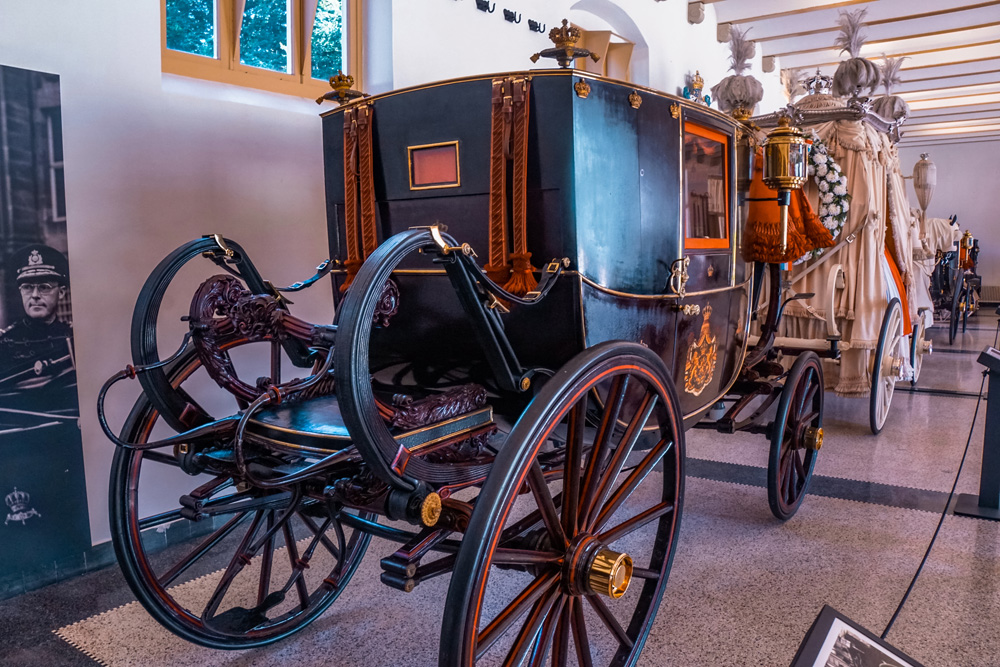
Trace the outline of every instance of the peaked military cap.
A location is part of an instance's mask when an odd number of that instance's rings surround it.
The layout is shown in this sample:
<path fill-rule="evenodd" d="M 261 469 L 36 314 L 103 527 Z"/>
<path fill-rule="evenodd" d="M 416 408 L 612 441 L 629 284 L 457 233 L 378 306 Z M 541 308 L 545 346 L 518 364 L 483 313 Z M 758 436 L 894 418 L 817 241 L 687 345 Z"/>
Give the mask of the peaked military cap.
<path fill-rule="evenodd" d="M 41 281 L 54 278 L 64 285 L 67 281 L 68 273 L 68 263 L 64 255 L 52 247 L 42 244 L 32 244 L 15 251 L 12 257 L 11 266 L 16 268 L 16 283 L 28 281 Z"/>

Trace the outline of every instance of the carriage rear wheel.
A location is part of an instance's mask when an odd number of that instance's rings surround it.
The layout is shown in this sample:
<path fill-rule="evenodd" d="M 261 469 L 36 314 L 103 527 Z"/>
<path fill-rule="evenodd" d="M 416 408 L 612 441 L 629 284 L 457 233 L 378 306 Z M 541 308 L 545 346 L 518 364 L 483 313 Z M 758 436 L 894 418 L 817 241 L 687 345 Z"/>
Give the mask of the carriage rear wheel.
<path fill-rule="evenodd" d="M 818 451 L 822 444 L 823 400 L 824 396 L 822 364 L 815 352 L 807 351 L 797 357 L 786 378 L 771 429 L 767 484 L 768 500 L 771 511 L 777 519 L 786 520 L 792 517 L 800 506 L 809 486 Z"/>
<path fill-rule="evenodd" d="M 968 300 L 968 293 L 969 289 L 965 277 L 965 270 L 960 268 L 956 273 L 953 282 L 953 288 L 952 301 L 949 325 L 949 344 L 953 344 L 958 332 L 959 320 L 961 317 L 964 333 L 967 321 L 967 315 L 966 304 Z"/>
<path fill-rule="evenodd" d="M 517 664 L 567 664 L 571 654 L 580 665 L 633 665 L 638 658 L 663 595 L 675 548 L 681 513 L 684 479 L 684 440 L 677 396 L 662 361 L 644 346 L 611 341 L 582 352 L 551 378 L 515 425 L 479 495 L 459 553 L 447 599 L 441 638 L 440 665 Z M 635 447 L 645 425 L 656 422 L 658 443 L 647 451 Z M 590 394 L 595 389 L 604 395 L 596 419 Z"/>
<path fill-rule="evenodd" d="M 360 562 L 370 539 L 368 534 L 345 527 L 340 520 L 340 509 L 306 499 L 297 486 L 268 491 L 255 489 L 236 476 L 215 470 L 193 475 L 182 470 L 182 458 L 171 448 L 140 451 L 117 449 L 113 460 L 110 490 L 110 517 L 113 543 L 124 576 L 140 602 L 157 621 L 182 638 L 209 648 L 223 649 L 251 648 L 274 642 L 304 627 L 329 607 L 344 589 Z M 121 433 L 128 442 L 148 442 L 160 415 L 144 397 L 139 399 Z M 164 376 L 179 390 L 201 365 L 193 353 L 185 353 Z M 300 462 L 290 455 L 283 464 L 292 467 Z M 225 460 L 226 453 L 220 451 L 211 455 Z"/>
<path fill-rule="evenodd" d="M 884 314 L 877 345 L 872 358 L 870 404 L 870 429 L 875 436 L 881 431 L 887 418 L 896 383 L 902 376 L 903 358 L 900 353 L 903 334 L 902 317 L 902 310 L 899 299 L 894 297 L 889 303 Z"/>

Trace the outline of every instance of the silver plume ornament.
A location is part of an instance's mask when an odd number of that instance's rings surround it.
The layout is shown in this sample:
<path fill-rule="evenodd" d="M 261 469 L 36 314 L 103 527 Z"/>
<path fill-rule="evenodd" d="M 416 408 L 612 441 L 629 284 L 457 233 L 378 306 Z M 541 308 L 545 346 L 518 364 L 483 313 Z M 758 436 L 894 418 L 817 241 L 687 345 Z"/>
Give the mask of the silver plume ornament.
<path fill-rule="evenodd" d="M 841 53 L 847 52 L 851 57 L 839 65 L 834 75 L 833 92 L 839 96 L 857 97 L 863 89 L 873 94 L 881 80 L 881 71 L 875 63 L 859 55 L 867 36 L 862 30 L 867 9 L 860 9 L 852 12 L 841 11 L 838 21 L 841 31 L 834 41 L 835 46 L 840 47 Z"/>
<path fill-rule="evenodd" d="M 748 116 L 763 97 L 763 85 L 752 76 L 742 74 L 750 67 L 749 60 L 753 57 L 755 50 L 754 43 L 746 38 L 749 28 L 744 30 L 734 27 L 730 31 L 730 70 L 735 73 L 726 77 L 712 88 L 712 96 L 718 101 L 720 109 L 728 113 L 739 111 L 745 112 Z"/>

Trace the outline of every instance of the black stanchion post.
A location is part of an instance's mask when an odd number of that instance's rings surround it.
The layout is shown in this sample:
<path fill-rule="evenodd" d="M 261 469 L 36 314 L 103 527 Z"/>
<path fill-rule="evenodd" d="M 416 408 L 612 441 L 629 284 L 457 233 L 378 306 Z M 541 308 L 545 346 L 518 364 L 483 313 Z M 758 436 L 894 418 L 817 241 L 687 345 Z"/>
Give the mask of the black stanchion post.
<path fill-rule="evenodd" d="M 961 494 L 957 497 L 954 509 L 955 514 L 1000 521 L 1000 351 L 992 347 L 988 347 L 979 355 L 978 362 L 987 368 L 988 380 L 987 404 L 980 489 L 979 495 Z"/>

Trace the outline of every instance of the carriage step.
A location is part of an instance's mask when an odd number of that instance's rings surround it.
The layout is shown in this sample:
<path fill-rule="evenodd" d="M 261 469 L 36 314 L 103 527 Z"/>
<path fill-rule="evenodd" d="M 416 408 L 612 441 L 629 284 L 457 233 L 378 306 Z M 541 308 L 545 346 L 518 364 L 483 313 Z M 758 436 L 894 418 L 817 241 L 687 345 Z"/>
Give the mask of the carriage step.
<path fill-rule="evenodd" d="M 413 578 L 402 576 L 388 572 L 381 572 L 380 579 L 382 583 L 392 588 L 409 593 L 415 588 L 417 582 Z"/>
<path fill-rule="evenodd" d="M 225 633 L 243 634 L 268 620 L 264 612 L 281 603 L 285 598 L 285 593 L 281 591 L 275 591 L 268 595 L 264 600 L 262 604 L 250 609 L 242 607 L 234 607 L 211 618 L 211 626 L 215 629 Z"/>

